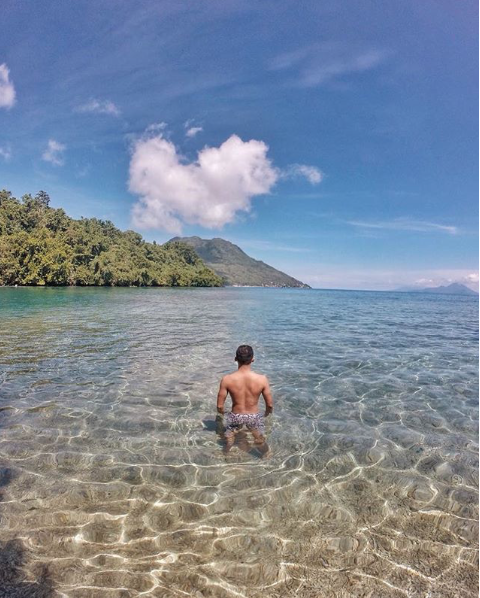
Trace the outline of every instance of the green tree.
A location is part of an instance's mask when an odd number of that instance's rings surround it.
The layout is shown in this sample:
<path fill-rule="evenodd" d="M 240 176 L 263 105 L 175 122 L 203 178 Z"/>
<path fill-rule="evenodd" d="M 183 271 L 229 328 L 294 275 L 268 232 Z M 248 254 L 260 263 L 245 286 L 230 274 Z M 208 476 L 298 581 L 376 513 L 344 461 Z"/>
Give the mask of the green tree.
<path fill-rule="evenodd" d="M 93 218 L 72 219 L 61 209 L 50 208 L 50 196 L 44 191 L 39 191 L 34 197 L 26 193 L 19 202 L 7 189 L 0 192 L 0 285 L 97 285 L 120 286 L 222 286 L 222 280 L 206 266 L 191 247 L 177 242 L 161 245 L 145 242 L 141 235 L 131 230 L 123 232 L 116 228 L 112 222 Z"/>
<path fill-rule="evenodd" d="M 41 190 L 36 194 L 35 198 L 36 202 L 41 205 L 45 207 L 48 207 L 50 202 L 50 198 L 48 194 L 45 191 Z"/>

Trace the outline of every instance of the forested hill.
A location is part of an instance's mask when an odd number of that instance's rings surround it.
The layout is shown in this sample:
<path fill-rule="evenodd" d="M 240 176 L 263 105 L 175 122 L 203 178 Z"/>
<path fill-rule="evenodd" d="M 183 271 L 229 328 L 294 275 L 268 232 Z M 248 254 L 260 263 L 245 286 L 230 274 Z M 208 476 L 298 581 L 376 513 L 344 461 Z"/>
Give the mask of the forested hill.
<path fill-rule="evenodd" d="M 224 239 L 216 238 L 208 240 L 195 237 L 174 237 L 170 242 L 182 242 L 190 245 L 212 270 L 222 277 L 226 285 L 245 286 L 287 287 L 298 288 L 310 288 L 308 285 L 282 272 L 263 262 L 252 258 L 236 245 Z"/>
<path fill-rule="evenodd" d="M 133 231 L 122 232 L 110 222 L 93 218 L 76 220 L 68 217 L 63 210 L 49 207 L 49 195 L 41 190 L 35 197 L 24 195 L 20 201 L 13 197 L 10 192 L 3 190 L 0 194 L 0 285 L 42 285 L 157 286 L 222 286 L 222 280 L 202 261 L 190 246 L 180 243 L 171 243 L 162 246 L 144 241 L 140 234 Z"/>

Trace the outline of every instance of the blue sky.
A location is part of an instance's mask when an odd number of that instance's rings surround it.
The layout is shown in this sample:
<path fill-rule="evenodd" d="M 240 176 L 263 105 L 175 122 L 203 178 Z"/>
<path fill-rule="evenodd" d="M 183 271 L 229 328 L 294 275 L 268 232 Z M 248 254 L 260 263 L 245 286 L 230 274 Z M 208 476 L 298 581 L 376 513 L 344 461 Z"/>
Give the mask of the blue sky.
<path fill-rule="evenodd" d="M 237 243 L 247 252 L 319 288 L 390 289 L 405 285 L 431 286 L 457 280 L 478 289 L 478 10 L 475 2 L 388 0 L 383 2 L 267 1 L 142 2 L 112 1 L 22 3 L 3 0 L 0 66 L 0 185 L 19 195 L 43 189 L 50 193 L 52 205 L 64 208 L 70 215 L 109 219 L 122 228 L 136 228 L 149 240 L 166 241 L 175 234 L 225 238 Z"/>

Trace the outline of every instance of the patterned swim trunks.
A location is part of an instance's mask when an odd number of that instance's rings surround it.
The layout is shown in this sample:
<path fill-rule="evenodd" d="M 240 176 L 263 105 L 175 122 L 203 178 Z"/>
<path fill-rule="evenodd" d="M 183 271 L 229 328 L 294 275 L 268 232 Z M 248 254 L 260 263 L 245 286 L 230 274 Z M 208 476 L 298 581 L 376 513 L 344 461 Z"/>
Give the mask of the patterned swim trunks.
<path fill-rule="evenodd" d="M 259 413 L 249 414 L 239 414 L 230 412 L 226 414 L 225 429 L 225 435 L 229 435 L 241 429 L 245 425 L 248 431 L 256 430 L 264 436 L 265 432 L 264 416 Z"/>

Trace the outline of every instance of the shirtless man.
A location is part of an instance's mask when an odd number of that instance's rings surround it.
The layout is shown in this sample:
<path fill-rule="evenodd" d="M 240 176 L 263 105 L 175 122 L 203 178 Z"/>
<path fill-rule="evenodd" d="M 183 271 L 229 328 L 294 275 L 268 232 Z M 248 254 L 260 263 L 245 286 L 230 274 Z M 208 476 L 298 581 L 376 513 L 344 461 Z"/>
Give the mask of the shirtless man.
<path fill-rule="evenodd" d="M 225 452 L 229 451 L 234 442 L 235 434 L 245 426 L 253 435 L 255 443 L 263 455 L 269 450 L 265 442 L 265 428 L 263 415 L 259 413 L 258 408 L 259 398 L 262 393 L 266 405 L 265 416 L 270 415 L 273 411 L 273 401 L 267 377 L 256 373 L 251 370 L 251 365 L 254 361 L 253 350 L 249 345 L 242 345 L 237 348 L 235 360 L 239 366 L 237 371 L 222 378 L 217 398 L 217 412 L 223 417 L 225 401 L 229 393 L 232 399 L 232 411 L 226 415 L 225 430 L 225 437 L 226 443 Z"/>

